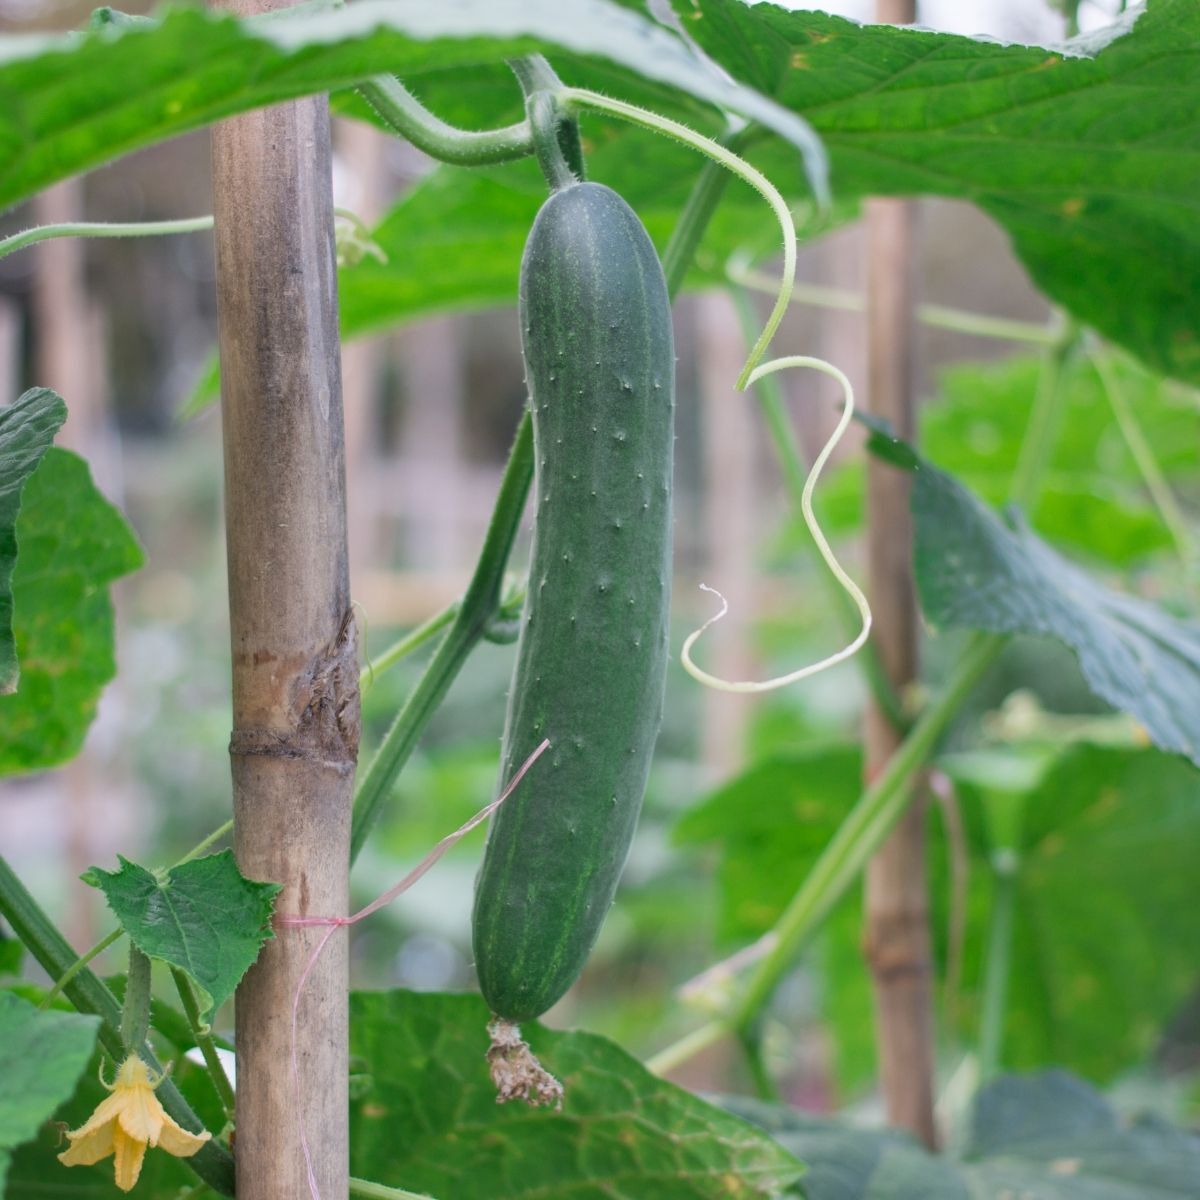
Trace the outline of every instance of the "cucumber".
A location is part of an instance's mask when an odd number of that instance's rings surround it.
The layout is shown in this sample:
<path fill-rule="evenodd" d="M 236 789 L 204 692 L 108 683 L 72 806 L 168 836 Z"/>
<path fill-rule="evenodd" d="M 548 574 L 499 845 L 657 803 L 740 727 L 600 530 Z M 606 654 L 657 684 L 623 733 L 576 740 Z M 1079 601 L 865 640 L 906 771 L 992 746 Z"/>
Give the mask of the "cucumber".
<path fill-rule="evenodd" d="M 502 755 L 502 783 L 514 774 L 545 737 L 550 747 L 494 817 L 476 886 L 473 925 L 474 956 L 481 991 L 496 1017 L 515 1023 L 539 1016 L 559 999 L 579 975 L 610 907 L 634 832 L 661 717 L 668 646 L 674 391 L 674 357 L 670 304 L 661 266 L 648 236 L 632 209 L 611 188 L 580 182 L 551 195 L 536 218 L 525 248 L 520 278 L 520 314 L 535 441 L 536 509 L 528 591 L 508 705 Z"/>

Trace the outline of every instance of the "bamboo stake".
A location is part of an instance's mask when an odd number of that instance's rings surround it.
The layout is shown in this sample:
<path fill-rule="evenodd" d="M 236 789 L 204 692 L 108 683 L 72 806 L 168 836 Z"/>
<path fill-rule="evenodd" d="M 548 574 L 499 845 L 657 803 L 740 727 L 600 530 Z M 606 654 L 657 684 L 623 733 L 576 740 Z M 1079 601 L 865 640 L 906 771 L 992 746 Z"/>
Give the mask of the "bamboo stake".
<path fill-rule="evenodd" d="M 890 1123 L 910 1131 L 932 1148 L 936 1141 L 933 1108 L 932 966 L 925 859 L 925 801 L 916 798 L 867 867 L 865 951 L 872 975 L 882 1087 Z M 889 420 L 903 438 L 912 439 L 916 433 L 913 368 L 914 322 L 915 209 L 910 201 L 873 198 L 867 205 L 868 275 L 869 404 L 872 412 Z M 876 617 L 873 638 L 885 672 L 899 695 L 916 679 L 918 618 L 911 564 L 912 542 L 908 473 L 873 460 L 868 463 L 868 552 L 871 605 Z M 883 711 L 869 701 L 864 732 L 867 778 L 876 777 L 903 739 Z M 915 20 L 915 0 L 877 0 L 876 20 L 896 25 Z"/>
<path fill-rule="evenodd" d="M 347 913 L 350 811 L 359 733 L 357 634 L 348 596 L 344 456 L 327 100 L 320 96 L 256 112 L 217 125 L 213 134 L 213 175 L 224 435 L 234 722 L 231 744 L 236 852 L 243 873 L 285 884 L 278 910 L 307 916 Z M 240 1200 L 296 1200 L 311 1194 L 301 1137 L 302 1122 L 312 1157 L 313 1178 L 325 1200 L 348 1195 L 347 942 L 337 933 L 308 977 L 298 1015 L 299 1097 L 290 1077 L 292 1005 L 298 979 L 324 929 L 287 929 L 271 942 L 238 990 L 236 1001 L 237 1096 L 237 1189 Z M 231 6 L 240 16 L 278 6 L 271 0 L 236 0 Z"/>

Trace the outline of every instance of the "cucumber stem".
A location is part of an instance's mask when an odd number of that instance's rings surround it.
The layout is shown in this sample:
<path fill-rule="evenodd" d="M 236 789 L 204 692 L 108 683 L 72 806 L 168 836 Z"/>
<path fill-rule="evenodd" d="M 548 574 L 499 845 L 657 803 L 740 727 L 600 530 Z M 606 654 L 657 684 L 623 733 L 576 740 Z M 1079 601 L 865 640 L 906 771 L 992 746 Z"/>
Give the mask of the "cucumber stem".
<path fill-rule="evenodd" d="M 527 107 L 530 123 L 533 129 L 535 150 L 540 167 L 552 192 L 563 190 L 579 182 L 570 168 L 562 151 L 558 134 L 559 118 L 557 105 L 553 93 L 546 91 L 537 91 L 527 97 Z"/>
<path fill-rule="evenodd" d="M 1063 368 L 1077 338 L 1078 330 L 1068 323 L 1053 346 L 1048 347 L 1039 377 L 1033 405 L 1020 448 L 1009 494 L 1010 502 L 1018 505 L 1030 516 L 1052 455 L 1062 414 L 1061 396 Z"/>
<path fill-rule="evenodd" d="M 1200 557 L 1200 547 L 1149 443 L 1118 379 L 1112 357 L 1102 349 L 1089 345 L 1087 353 L 1096 371 L 1116 422 L 1146 486 L 1173 541 L 1178 555 L 1186 571 L 1193 572 Z"/>
<path fill-rule="evenodd" d="M 516 59 L 508 60 L 508 65 L 516 76 L 527 98 L 540 90 L 557 95 L 564 85 L 545 57 L 539 54 L 535 54 Z M 560 109 L 557 114 L 557 136 L 560 150 L 570 170 L 578 181 L 585 181 L 586 173 L 581 138 L 577 120 L 567 115 Z"/>

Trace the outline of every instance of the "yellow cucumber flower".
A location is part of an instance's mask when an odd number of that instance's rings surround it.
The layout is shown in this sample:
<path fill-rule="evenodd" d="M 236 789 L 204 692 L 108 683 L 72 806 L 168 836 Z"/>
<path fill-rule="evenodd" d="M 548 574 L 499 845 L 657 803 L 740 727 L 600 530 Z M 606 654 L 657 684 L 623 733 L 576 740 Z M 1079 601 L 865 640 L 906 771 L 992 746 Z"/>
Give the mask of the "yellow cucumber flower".
<path fill-rule="evenodd" d="M 164 1076 L 152 1078 L 148 1067 L 138 1055 L 132 1054 L 120 1065 L 113 1085 L 104 1084 L 112 1094 L 102 1101 L 84 1125 L 66 1134 L 72 1145 L 57 1157 L 66 1165 L 92 1165 L 112 1154 L 114 1158 L 116 1186 L 124 1191 L 132 1189 L 138 1178 L 147 1146 L 158 1146 L 177 1157 L 191 1157 L 212 1136 L 207 1130 L 198 1136 L 181 1128 L 164 1110 L 154 1091 Z"/>

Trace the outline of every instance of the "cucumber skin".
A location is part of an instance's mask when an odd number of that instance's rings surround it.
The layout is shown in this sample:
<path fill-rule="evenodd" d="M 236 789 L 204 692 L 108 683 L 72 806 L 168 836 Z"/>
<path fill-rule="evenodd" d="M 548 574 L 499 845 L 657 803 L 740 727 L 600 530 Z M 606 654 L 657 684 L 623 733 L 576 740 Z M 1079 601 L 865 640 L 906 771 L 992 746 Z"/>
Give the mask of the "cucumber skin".
<path fill-rule="evenodd" d="M 495 1015 L 518 1022 L 542 1015 L 577 979 L 612 901 L 636 825 L 661 716 L 668 651 L 675 360 L 669 299 L 661 266 L 643 225 L 622 198 L 603 185 L 583 182 L 556 193 L 542 206 L 527 241 L 521 269 L 520 312 L 536 454 L 536 518 L 529 581 L 502 751 L 502 782 L 510 778 L 545 737 L 552 744 L 493 819 L 475 894 L 473 941 L 479 987 Z"/>

